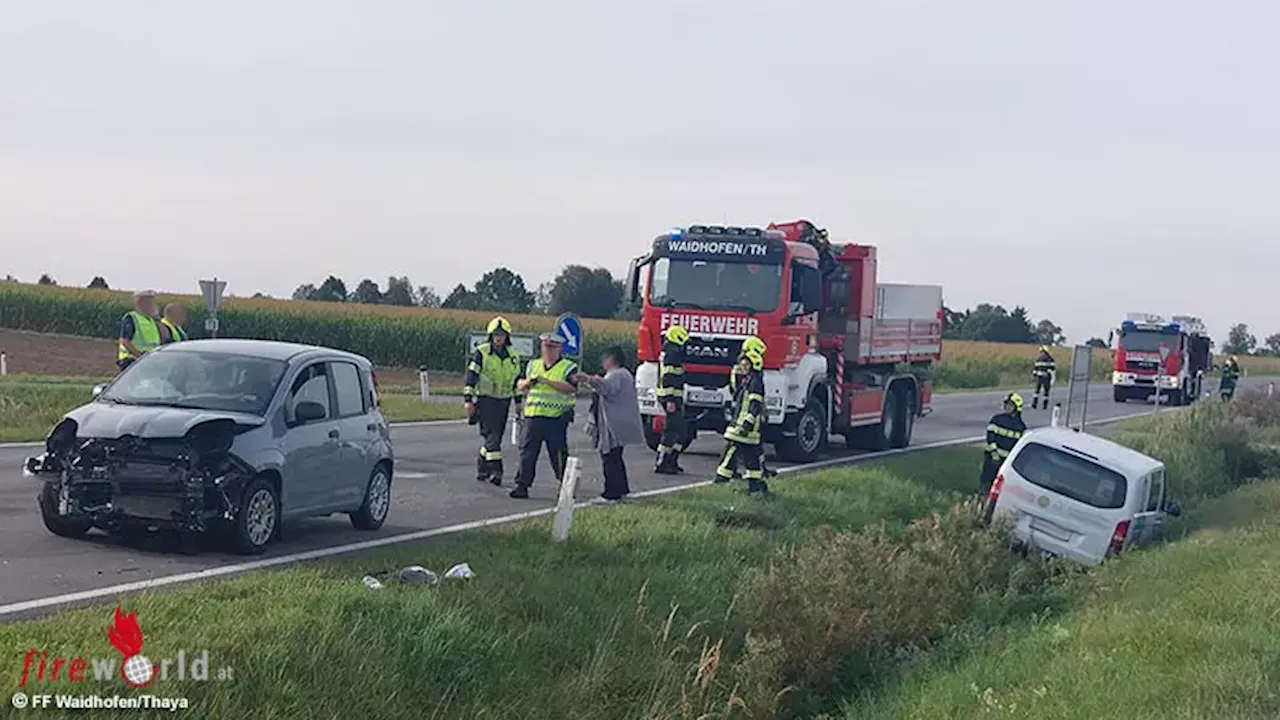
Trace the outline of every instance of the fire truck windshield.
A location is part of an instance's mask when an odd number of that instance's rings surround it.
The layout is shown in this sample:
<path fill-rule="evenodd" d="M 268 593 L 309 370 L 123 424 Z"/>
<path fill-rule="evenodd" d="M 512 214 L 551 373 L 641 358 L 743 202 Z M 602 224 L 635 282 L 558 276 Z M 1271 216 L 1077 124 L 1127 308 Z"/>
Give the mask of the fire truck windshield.
<path fill-rule="evenodd" d="M 778 307 L 782 283 L 782 265 L 660 258 L 651 266 L 649 296 L 650 305 L 678 307 L 682 306 L 708 310 L 745 310 L 753 312 L 772 312 Z"/>
<path fill-rule="evenodd" d="M 1172 350 L 1178 347 L 1178 333 L 1165 332 L 1153 330 L 1127 330 L 1121 332 L 1120 345 L 1126 352 L 1149 352 L 1154 353 L 1159 351 L 1159 345 L 1163 343 Z"/>

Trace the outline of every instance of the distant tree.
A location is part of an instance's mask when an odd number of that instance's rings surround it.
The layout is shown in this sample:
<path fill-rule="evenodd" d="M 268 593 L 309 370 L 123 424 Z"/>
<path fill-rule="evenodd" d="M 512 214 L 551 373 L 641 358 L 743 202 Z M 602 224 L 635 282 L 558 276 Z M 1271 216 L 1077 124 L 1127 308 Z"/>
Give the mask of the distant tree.
<path fill-rule="evenodd" d="M 1047 319 L 1038 322 L 1033 333 L 1038 344 L 1053 346 L 1060 345 L 1064 343 L 1066 339 L 1061 327 Z"/>
<path fill-rule="evenodd" d="M 1107 342 L 1101 338 L 1093 337 L 1087 341 L 1086 345 L 1096 348 L 1105 348 L 1109 347 Z"/>
<path fill-rule="evenodd" d="M 57 282 L 48 274 L 43 274 L 38 278 L 37 284 L 41 285 L 50 286 L 56 286 Z"/>
<path fill-rule="evenodd" d="M 432 286 L 420 286 L 416 295 L 417 304 L 426 308 L 440 308 L 442 301 Z"/>
<path fill-rule="evenodd" d="M 962 339 L 964 325 L 969 316 L 969 311 L 956 311 L 948 307 L 944 306 L 943 331 L 943 337 L 947 339 Z"/>
<path fill-rule="evenodd" d="M 547 281 L 540 284 L 534 292 L 535 298 L 533 312 L 540 314 L 549 314 L 552 301 L 554 282 Z"/>
<path fill-rule="evenodd" d="M 272 296 L 268 294 L 259 291 L 254 293 L 251 297 L 254 299 L 272 299 Z"/>
<path fill-rule="evenodd" d="M 310 299 L 315 300 L 329 302 L 345 302 L 348 298 L 348 292 L 344 282 L 335 276 L 329 275 L 315 291 Z"/>
<path fill-rule="evenodd" d="M 1280 333 L 1269 335 L 1264 341 L 1267 349 L 1271 355 L 1280 355 Z"/>
<path fill-rule="evenodd" d="M 294 290 L 291 296 L 293 300 L 314 300 L 318 291 L 314 284 L 307 283 L 299 286 Z"/>
<path fill-rule="evenodd" d="M 477 296 L 464 285 L 459 283 L 441 303 L 440 307 L 448 309 L 459 309 L 474 310 L 478 308 L 478 303 Z"/>
<path fill-rule="evenodd" d="M 393 277 L 388 277 L 387 289 L 381 298 L 384 304 L 400 306 L 412 306 L 417 304 L 412 284 L 408 277 Z"/>
<path fill-rule="evenodd" d="M 348 299 L 352 302 L 364 304 L 380 304 L 383 300 L 383 295 L 378 284 L 367 278 L 361 281 L 350 295 Z"/>
<path fill-rule="evenodd" d="M 622 283 L 614 279 L 606 268 L 591 269 L 580 265 L 569 265 L 564 268 L 553 283 L 549 308 L 550 313 L 574 312 L 584 317 L 597 318 L 611 318 L 619 309 L 624 295 Z"/>
<path fill-rule="evenodd" d="M 1011 313 L 1002 306 L 983 303 L 966 313 L 958 335 L 959 339 L 1012 343 L 1031 343 L 1037 340 L 1036 330 L 1032 326 L 1025 309 L 1021 306 L 1015 307 Z"/>
<path fill-rule="evenodd" d="M 94 276 L 87 287 L 95 289 L 103 289 L 105 290 L 110 289 L 108 284 L 102 276 Z"/>
<path fill-rule="evenodd" d="M 4 280 L 6 282 L 18 282 L 18 278 L 10 274 L 6 274 Z"/>
<path fill-rule="evenodd" d="M 1231 327 L 1227 340 L 1223 347 L 1223 351 L 1228 354 L 1251 354 L 1257 346 L 1256 337 L 1249 333 L 1247 324 L 1239 323 Z"/>
<path fill-rule="evenodd" d="M 533 293 L 528 291 L 521 276 L 505 267 L 499 267 L 484 274 L 476 283 L 472 291 L 478 309 L 515 313 L 529 313 L 536 299 Z"/>

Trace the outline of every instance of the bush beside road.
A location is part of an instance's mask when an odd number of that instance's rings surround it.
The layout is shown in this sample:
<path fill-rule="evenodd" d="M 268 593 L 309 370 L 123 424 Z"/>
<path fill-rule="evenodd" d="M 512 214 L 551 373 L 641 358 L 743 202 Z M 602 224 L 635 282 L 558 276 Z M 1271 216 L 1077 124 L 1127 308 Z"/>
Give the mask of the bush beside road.
<path fill-rule="evenodd" d="M 726 488 L 709 488 L 580 515 L 567 545 L 551 543 L 548 522 L 536 521 L 390 549 L 360 557 L 129 598 L 154 653 L 181 646 L 208 647 L 212 656 L 237 668 L 234 683 L 182 688 L 208 716 L 231 716 L 249 708 L 274 717 L 353 716 L 400 717 L 655 718 L 811 716 L 853 700 L 850 711 L 890 706 L 933 672 L 977 661 L 1017 639 L 1020 626 L 1070 621 L 1094 604 L 1109 578 L 1181 547 L 1134 553 L 1093 574 L 1010 555 L 1005 536 L 973 528 L 976 509 L 960 503 L 975 485 L 979 450 L 962 448 L 918 453 L 871 465 L 780 478 L 777 499 L 758 504 Z M 1269 444 L 1277 440 L 1278 400 L 1244 396 L 1228 407 L 1213 402 L 1125 426 L 1116 436 L 1167 460 L 1175 498 L 1187 508 L 1189 528 L 1196 529 L 1241 484 L 1279 469 Z M 107 610 L 97 607 L 0 627 L 0 655 L 18 659 L 33 642 L 52 654 L 108 650 L 103 631 Z M 478 577 L 434 588 L 397 585 L 370 591 L 358 578 L 416 563 L 439 571 L 465 560 Z M 1262 707 L 1268 686 L 1236 686 L 1235 695 L 1199 697 L 1207 716 L 1233 717 L 1233 707 Z M 1141 659 L 1163 651 L 1159 642 L 1120 647 L 1109 643 L 1136 639 L 1119 632 L 1092 650 L 1096 662 L 1120 652 Z M 1211 593 L 1217 575 L 1179 577 L 1194 592 Z M 1141 662 L 1125 664 L 1126 686 L 1143 687 Z M 1025 663 L 1031 677 L 1054 657 Z"/>

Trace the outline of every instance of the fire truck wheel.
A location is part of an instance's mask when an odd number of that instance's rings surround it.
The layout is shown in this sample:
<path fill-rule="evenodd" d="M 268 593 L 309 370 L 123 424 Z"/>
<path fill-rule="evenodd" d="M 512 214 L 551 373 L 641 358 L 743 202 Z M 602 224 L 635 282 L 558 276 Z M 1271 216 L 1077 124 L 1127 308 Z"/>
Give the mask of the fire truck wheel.
<path fill-rule="evenodd" d="M 1128 395 L 1124 388 L 1115 387 L 1117 388 L 1113 388 L 1113 400 L 1117 403 L 1125 403 L 1128 399 Z"/>
<path fill-rule="evenodd" d="M 796 418 L 796 436 L 782 439 L 776 446 L 779 457 L 785 462 L 806 463 L 813 462 L 826 444 L 826 414 L 823 404 L 815 398 L 811 398 Z"/>
<path fill-rule="evenodd" d="M 891 393 L 899 399 L 895 411 L 899 416 L 893 434 L 889 439 L 891 448 L 905 448 L 910 442 L 914 427 L 914 422 L 916 413 L 914 395 L 908 386 L 901 381 L 891 387 Z"/>

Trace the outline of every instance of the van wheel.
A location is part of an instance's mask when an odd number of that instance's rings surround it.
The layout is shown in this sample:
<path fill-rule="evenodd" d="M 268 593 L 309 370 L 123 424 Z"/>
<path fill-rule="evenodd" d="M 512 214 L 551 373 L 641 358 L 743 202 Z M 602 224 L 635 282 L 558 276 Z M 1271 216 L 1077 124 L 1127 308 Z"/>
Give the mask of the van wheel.
<path fill-rule="evenodd" d="M 233 529 L 233 542 L 238 552 L 245 554 L 261 554 L 275 541 L 279 534 L 280 513 L 280 496 L 273 484 L 266 477 L 258 477 L 248 484 L 242 493 Z"/>
<path fill-rule="evenodd" d="M 350 521 L 354 528 L 361 530 L 377 530 L 382 526 L 388 514 L 391 500 L 391 473 L 385 464 L 379 463 L 372 472 L 361 507 L 358 511 L 349 514 Z"/>
<path fill-rule="evenodd" d="M 74 539 L 83 538 L 92 527 L 92 522 L 88 517 L 64 516 L 58 514 L 58 498 L 57 491 L 52 483 L 45 483 L 38 497 L 38 501 L 43 523 L 48 530 L 57 536 Z"/>
<path fill-rule="evenodd" d="M 775 445 L 780 459 L 787 462 L 804 463 L 814 462 L 826 444 L 827 438 L 825 407 L 817 398 L 811 398 L 796 418 L 796 437 L 785 438 Z"/>

